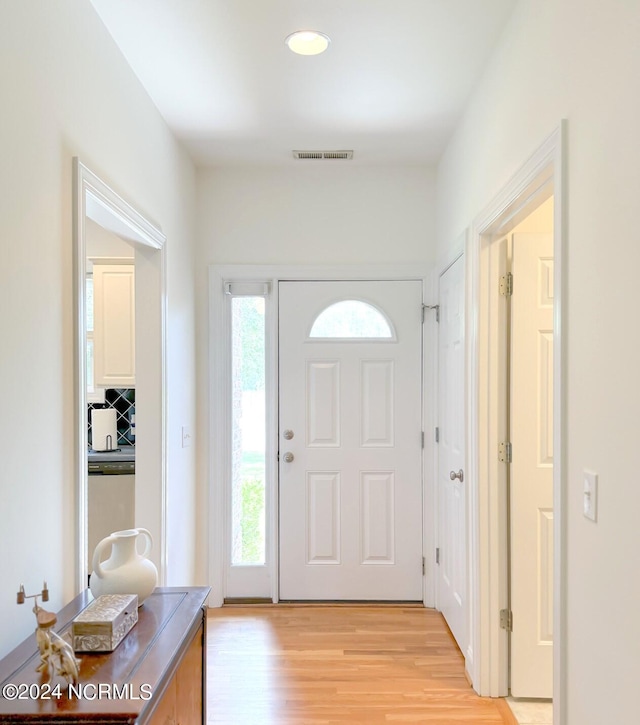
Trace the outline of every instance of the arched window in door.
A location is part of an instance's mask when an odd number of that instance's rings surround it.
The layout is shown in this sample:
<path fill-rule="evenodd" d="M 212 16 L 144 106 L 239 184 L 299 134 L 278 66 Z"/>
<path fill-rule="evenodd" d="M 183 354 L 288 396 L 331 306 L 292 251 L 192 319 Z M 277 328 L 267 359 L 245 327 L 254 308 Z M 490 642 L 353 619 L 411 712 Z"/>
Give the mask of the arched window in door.
<path fill-rule="evenodd" d="M 392 341 L 396 339 L 392 323 L 378 308 L 364 301 L 355 299 L 348 299 L 331 304 L 319 313 L 312 324 L 309 335 L 309 339 L 336 339 L 383 340 Z"/>

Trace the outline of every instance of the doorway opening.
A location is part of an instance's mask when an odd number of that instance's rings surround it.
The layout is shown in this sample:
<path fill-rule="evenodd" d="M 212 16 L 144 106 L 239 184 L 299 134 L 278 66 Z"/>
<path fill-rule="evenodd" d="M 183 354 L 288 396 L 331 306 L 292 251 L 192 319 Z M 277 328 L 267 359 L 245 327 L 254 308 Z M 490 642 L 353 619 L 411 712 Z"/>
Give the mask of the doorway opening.
<path fill-rule="evenodd" d="M 136 373 L 135 356 L 135 248 L 123 239 L 87 217 L 85 221 L 86 263 L 86 328 L 88 427 L 87 538 L 87 566 L 89 575 L 93 572 L 93 556 L 99 543 L 113 532 L 135 528 Z"/>
<path fill-rule="evenodd" d="M 135 525 L 147 528 L 157 539 L 152 554 L 160 574 L 160 582 L 164 583 L 166 554 L 165 520 L 166 452 L 165 307 L 164 234 L 75 157 L 74 162 L 74 261 L 75 285 L 76 476 L 77 481 L 76 586 L 78 593 L 86 588 L 93 546 L 102 529 L 89 523 L 89 513 L 105 513 L 105 500 L 115 503 L 111 490 L 96 485 L 105 472 L 112 474 L 131 467 L 131 460 L 89 460 L 89 445 L 98 446 L 112 459 L 118 448 L 132 442 L 132 433 L 143 433 L 135 447 L 135 483 L 127 471 L 117 479 L 122 496 L 117 514 L 110 518 L 111 526 L 134 518 Z M 103 470 L 91 480 L 93 490 L 102 489 L 97 499 L 89 493 L 89 467 L 94 464 Z M 101 415 L 99 436 L 94 416 L 89 416 L 90 404 L 111 415 Z M 134 387 L 137 412 L 132 409 Z M 95 315 L 86 314 L 92 302 Z M 136 369 L 145 373 L 136 377 Z M 123 511 L 126 519 L 118 518 Z"/>
<path fill-rule="evenodd" d="M 470 625 L 473 656 L 470 672 L 474 686 L 480 694 L 496 697 L 509 695 L 510 629 L 520 626 L 510 606 L 511 592 L 509 549 L 511 543 L 509 515 L 514 511 L 508 496 L 510 480 L 516 473 L 508 463 L 512 407 L 507 393 L 515 393 L 508 376 L 517 370 L 508 364 L 512 343 L 505 331 L 513 330 L 504 301 L 504 292 L 509 286 L 506 241 L 533 212 L 544 215 L 544 204 L 552 197 L 553 247 L 551 267 L 548 254 L 538 257 L 536 280 L 546 279 L 546 312 L 551 311 L 551 331 L 547 320 L 536 335 L 535 362 L 538 368 L 536 385 L 538 389 L 542 374 L 546 375 L 546 427 L 538 425 L 534 446 L 520 445 L 535 451 L 539 459 L 546 456 L 543 468 L 552 471 L 551 504 L 537 504 L 532 531 L 536 544 L 536 557 L 545 556 L 546 564 L 544 583 L 537 570 L 537 604 L 544 604 L 543 615 L 535 615 L 537 641 L 548 640 L 551 626 L 553 634 L 552 661 L 552 682 L 554 721 L 563 721 L 565 597 L 563 575 L 565 554 L 563 533 L 564 469 L 563 447 L 565 398 L 563 357 L 564 223 L 564 124 L 554 132 L 475 221 L 470 234 L 469 253 L 470 265 L 468 313 L 470 322 L 469 433 L 471 572 L 472 609 Z M 511 236 L 515 264 L 527 245 Z M 518 453 L 514 445 L 512 451 L 513 461 Z M 534 405 L 541 406 L 539 394 Z"/>
<path fill-rule="evenodd" d="M 507 472 L 507 506 L 509 550 L 508 599 L 510 653 L 509 660 L 509 688 L 513 697 L 551 699 L 553 692 L 553 310 L 553 198 L 552 196 L 511 231 L 500 244 L 506 254 L 507 284 L 503 286 L 506 323 L 505 327 L 507 360 L 506 391 L 507 400 L 506 421 L 508 448 L 504 455 Z"/>
<path fill-rule="evenodd" d="M 305 421 L 285 422 L 279 390 L 282 384 L 315 376 L 315 403 L 303 384 L 290 401 L 319 405 L 317 425 L 335 423 L 333 400 L 322 396 L 321 383 L 338 385 L 337 347 L 354 359 L 356 378 L 342 387 L 350 402 L 343 401 L 343 409 L 355 419 L 370 425 L 364 437 L 352 431 L 356 449 L 388 458 L 398 446 L 412 445 L 412 483 L 418 491 L 410 507 L 417 523 L 410 531 L 399 524 L 388 504 L 404 481 L 394 479 L 392 462 L 365 465 L 355 478 L 356 493 L 350 505 L 348 517 L 365 511 L 370 535 L 352 536 L 353 559 L 372 581 L 395 570 L 398 556 L 412 569 L 412 592 L 393 596 L 391 590 L 375 599 L 422 601 L 433 607 L 433 567 L 423 562 L 424 551 L 431 551 L 433 493 L 423 475 L 422 431 L 432 420 L 421 393 L 424 346 L 421 317 L 427 271 L 406 265 L 387 267 L 293 267 L 228 265 L 210 267 L 211 341 L 210 515 L 209 568 L 213 593 L 209 606 L 220 606 L 226 601 L 255 601 L 310 598 L 305 595 L 281 593 L 282 521 L 282 476 L 291 474 L 303 460 L 302 448 L 312 432 Z M 413 286 L 410 319 L 417 321 L 411 344 L 406 330 L 397 336 L 396 317 L 404 325 L 407 314 L 393 311 L 393 324 L 385 319 L 386 303 L 381 305 L 374 296 L 333 290 L 308 311 L 295 345 L 313 353 L 296 373 L 283 373 L 282 330 L 282 286 L 294 284 L 301 286 L 392 284 Z M 347 531 L 352 526 L 346 514 L 329 505 L 339 501 L 338 463 L 303 466 L 306 472 L 295 488 L 317 497 L 312 512 L 332 514 L 332 526 L 342 520 Z M 410 345 L 418 388 L 410 397 L 412 407 L 410 434 L 402 428 L 406 418 L 400 409 L 393 421 L 393 369 L 393 349 Z M 333 559 L 323 549 L 337 542 L 335 535 L 328 540 L 304 538 L 284 545 L 287 556 L 297 551 L 304 560 L 315 545 L 312 563 L 302 565 L 321 575 L 341 568 L 346 549 L 332 548 Z M 233 328 L 241 332 L 244 305 L 252 308 L 248 313 L 261 330 L 252 329 L 246 353 L 255 356 L 251 376 L 260 368 L 260 381 L 248 378 L 241 361 L 245 354 Z M 322 599 L 362 599 L 364 595 L 347 591 L 352 579 L 347 576 L 331 595 L 327 589 Z M 332 455 L 341 448 L 319 438 L 310 448 L 314 454 Z M 249 526 L 257 536 L 246 557 L 241 532 Z M 357 406 L 368 388 L 379 397 L 380 406 Z M 306 532 L 314 528 L 307 516 L 311 510 L 304 505 L 287 520 L 307 519 Z M 326 346 L 335 347 L 332 365 L 316 365 Z M 411 538 L 411 557 L 401 547 L 402 537 Z M 251 498 L 249 509 L 254 519 L 245 521 L 246 497 Z M 355 351 L 365 348 L 372 354 L 361 361 Z M 252 476 L 250 493 L 241 481 Z M 236 447 L 234 429 L 241 434 L 242 443 Z M 404 385 L 404 377 L 395 376 L 398 390 Z M 326 537 L 324 527 L 315 527 L 316 533 Z M 250 347 L 260 337 L 260 351 Z M 428 511 L 429 525 L 423 526 Z M 301 306 L 287 303 L 292 310 Z"/>

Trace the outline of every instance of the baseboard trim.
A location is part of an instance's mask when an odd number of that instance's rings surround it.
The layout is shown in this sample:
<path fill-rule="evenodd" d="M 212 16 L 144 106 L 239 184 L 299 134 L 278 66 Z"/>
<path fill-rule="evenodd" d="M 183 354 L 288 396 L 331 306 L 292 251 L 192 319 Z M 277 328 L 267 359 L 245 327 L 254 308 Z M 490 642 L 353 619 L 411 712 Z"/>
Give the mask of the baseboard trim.
<path fill-rule="evenodd" d="M 223 606 L 246 605 L 272 605 L 273 603 L 272 599 L 267 597 L 263 598 L 257 597 L 230 597 L 223 600 Z"/>

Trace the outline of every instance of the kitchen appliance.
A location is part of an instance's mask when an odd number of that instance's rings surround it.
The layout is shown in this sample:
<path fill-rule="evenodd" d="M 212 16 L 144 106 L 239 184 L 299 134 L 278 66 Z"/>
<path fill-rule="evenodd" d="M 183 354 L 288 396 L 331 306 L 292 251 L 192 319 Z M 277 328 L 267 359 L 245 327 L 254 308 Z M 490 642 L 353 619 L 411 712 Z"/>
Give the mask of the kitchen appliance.
<path fill-rule="evenodd" d="M 95 451 L 110 451 L 118 448 L 117 415 L 116 408 L 95 408 L 91 410 L 91 428 L 92 446 Z"/>
<path fill-rule="evenodd" d="M 123 446 L 113 451 L 88 451 L 88 533 L 87 560 L 88 572 L 92 573 L 92 560 L 95 549 L 99 542 L 113 532 L 133 528 L 135 524 L 135 446 Z"/>

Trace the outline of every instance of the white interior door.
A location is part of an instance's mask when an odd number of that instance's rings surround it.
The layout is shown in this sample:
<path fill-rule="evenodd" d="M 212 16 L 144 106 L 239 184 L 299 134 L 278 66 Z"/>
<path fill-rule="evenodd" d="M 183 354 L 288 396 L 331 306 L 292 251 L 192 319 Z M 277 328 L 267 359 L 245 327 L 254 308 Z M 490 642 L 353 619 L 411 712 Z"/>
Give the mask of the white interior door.
<path fill-rule="evenodd" d="M 438 536 L 437 599 L 438 608 L 443 614 L 462 652 L 466 651 L 468 634 L 467 617 L 466 483 L 464 479 L 465 425 L 464 392 L 465 388 L 464 371 L 465 348 L 464 341 L 464 258 L 461 257 L 440 276 L 439 291 L 439 326 L 438 411 L 439 433 L 438 458 Z"/>
<path fill-rule="evenodd" d="M 512 271 L 514 279 L 512 304 L 510 422 L 513 457 L 510 471 L 511 509 L 511 607 L 513 615 L 513 628 L 511 636 L 511 692 L 517 697 L 552 698 L 553 626 L 553 285 L 553 240 L 550 234 L 513 234 Z"/>
<path fill-rule="evenodd" d="M 280 598 L 286 600 L 422 600 L 422 439 L 421 414 L 422 284 L 416 281 L 280 282 L 279 287 L 279 404 Z"/>

